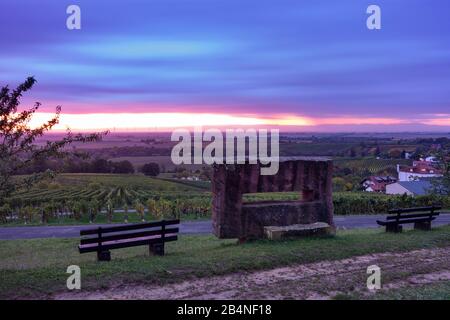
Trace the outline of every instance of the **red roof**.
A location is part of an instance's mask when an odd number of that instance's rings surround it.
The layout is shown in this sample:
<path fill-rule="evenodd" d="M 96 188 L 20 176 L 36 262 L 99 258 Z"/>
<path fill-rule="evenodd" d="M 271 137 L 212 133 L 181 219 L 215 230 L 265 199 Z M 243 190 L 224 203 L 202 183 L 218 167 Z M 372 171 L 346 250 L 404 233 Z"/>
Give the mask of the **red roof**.
<path fill-rule="evenodd" d="M 422 174 L 441 174 L 442 172 L 439 168 L 435 167 L 432 163 L 424 161 L 414 161 L 412 166 L 401 166 L 398 171 L 404 172 Z"/>

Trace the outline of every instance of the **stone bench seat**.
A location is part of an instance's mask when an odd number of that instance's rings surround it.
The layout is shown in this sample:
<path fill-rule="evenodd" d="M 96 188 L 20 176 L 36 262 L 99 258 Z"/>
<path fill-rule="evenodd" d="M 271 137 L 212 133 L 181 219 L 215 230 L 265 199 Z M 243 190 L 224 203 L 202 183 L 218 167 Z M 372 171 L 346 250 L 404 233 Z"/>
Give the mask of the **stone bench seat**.
<path fill-rule="evenodd" d="M 286 226 L 264 226 L 264 233 L 267 239 L 274 240 L 280 240 L 290 238 L 303 237 L 307 237 L 316 235 L 318 236 L 325 235 L 329 235 L 333 234 L 333 229 L 328 223 L 322 222 L 318 222 L 310 224 L 297 224 Z"/>

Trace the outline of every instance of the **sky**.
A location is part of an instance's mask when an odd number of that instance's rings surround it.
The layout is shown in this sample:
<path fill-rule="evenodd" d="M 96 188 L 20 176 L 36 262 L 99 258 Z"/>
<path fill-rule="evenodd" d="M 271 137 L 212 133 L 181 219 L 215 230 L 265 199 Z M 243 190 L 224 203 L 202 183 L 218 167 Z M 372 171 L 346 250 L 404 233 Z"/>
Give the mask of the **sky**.
<path fill-rule="evenodd" d="M 24 106 L 30 106 L 35 100 L 44 103 L 34 122 L 45 121 L 59 104 L 64 110 L 59 129 L 68 126 L 81 130 L 108 128 L 143 130 L 189 126 L 281 126 L 287 130 L 304 131 L 450 131 L 450 2 L 446 0 L 310 0 L 126 0 L 82 0 L 2 0 L 0 6 L 0 85 L 15 86 L 29 76 L 36 76 L 37 86 L 23 98 Z M 369 30 L 366 26 L 367 8 L 371 3 L 381 7 L 381 30 Z M 81 8 L 81 30 L 67 30 L 67 6 L 75 4 Z"/>

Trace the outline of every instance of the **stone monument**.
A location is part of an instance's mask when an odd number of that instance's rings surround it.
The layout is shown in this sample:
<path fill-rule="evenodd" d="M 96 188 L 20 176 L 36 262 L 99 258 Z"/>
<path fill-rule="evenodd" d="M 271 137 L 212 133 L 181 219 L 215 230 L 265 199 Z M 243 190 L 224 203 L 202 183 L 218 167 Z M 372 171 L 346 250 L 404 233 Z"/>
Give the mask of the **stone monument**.
<path fill-rule="evenodd" d="M 213 231 L 218 238 L 237 238 L 243 241 L 249 239 L 264 238 L 264 227 L 271 226 L 286 226 L 298 224 L 310 224 L 323 221 L 333 227 L 332 176 L 333 165 L 331 159 L 322 157 L 291 157 L 279 159 L 279 172 L 275 175 L 261 175 L 260 172 L 262 164 L 236 164 L 232 165 L 220 164 L 215 164 L 212 180 L 212 209 Z M 291 201 L 263 201 L 247 203 L 243 203 L 243 195 L 247 193 L 268 192 L 292 192 L 299 191 L 299 199 Z"/>

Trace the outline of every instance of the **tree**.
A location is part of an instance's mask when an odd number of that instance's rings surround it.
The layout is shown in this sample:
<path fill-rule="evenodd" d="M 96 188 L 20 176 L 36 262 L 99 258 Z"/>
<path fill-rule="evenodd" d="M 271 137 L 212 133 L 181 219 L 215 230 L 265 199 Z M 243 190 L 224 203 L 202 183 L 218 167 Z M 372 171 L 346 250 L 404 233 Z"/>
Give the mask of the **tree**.
<path fill-rule="evenodd" d="M 381 156 L 381 150 L 379 146 L 380 145 L 377 145 L 375 150 L 374 155 L 378 157 Z"/>
<path fill-rule="evenodd" d="M 10 204 L 5 204 L 2 206 L 0 206 L 0 223 L 4 223 L 3 224 L 7 223 L 7 218 L 11 211 L 12 211 L 10 206 L 8 205 Z"/>
<path fill-rule="evenodd" d="M 134 207 L 137 213 L 141 219 L 142 222 L 145 222 L 145 208 L 140 201 L 136 200 L 134 204 Z"/>
<path fill-rule="evenodd" d="M 74 134 L 68 129 L 66 134 L 62 139 L 55 141 L 48 141 L 42 145 L 35 144 L 36 139 L 43 136 L 47 132 L 51 130 L 59 121 L 61 110 L 60 106 L 56 106 L 56 112 L 53 118 L 37 127 L 31 128 L 30 122 L 36 111 L 40 108 L 41 104 L 37 101 L 32 108 L 21 110 L 19 108 L 21 99 L 24 93 L 32 89 L 36 82 L 33 77 L 29 77 L 14 90 L 10 90 L 8 86 L 0 88 L 0 206 L 4 203 L 6 197 L 19 188 L 26 186 L 30 186 L 39 181 L 47 177 L 53 177 L 55 173 L 49 170 L 39 173 L 34 173 L 27 177 L 22 179 L 13 179 L 13 176 L 36 163 L 42 162 L 43 159 L 54 158 L 63 158 L 71 152 L 66 150 L 69 145 L 75 142 L 83 142 L 98 141 L 105 133 L 97 133 L 89 135 Z"/>
<path fill-rule="evenodd" d="M 442 177 L 431 179 L 432 186 L 431 190 L 433 194 L 437 194 L 446 195 L 450 196 L 450 154 L 443 152 L 439 152 L 436 158 L 439 160 L 439 165 L 443 175 Z"/>
<path fill-rule="evenodd" d="M 114 215 L 114 204 L 112 200 L 110 199 L 108 199 L 106 208 L 107 218 L 108 223 L 111 223 Z"/>
<path fill-rule="evenodd" d="M 388 153 L 389 157 L 389 158 L 394 159 L 398 159 L 402 158 L 402 151 L 401 151 L 397 149 L 392 149 L 391 151 L 390 149 Z"/>
<path fill-rule="evenodd" d="M 111 173 L 111 168 L 110 164 L 107 160 L 103 159 L 97 159 L 93 161 L 92 165 L 92 169 L 94 173 Z"/>
<path fill-rule="evenodd" d="M 128 204 L 125 202 L 123 209 L 124 209 L 124 222 L 127 223 L 128 223 Z"/>
<path fill-rule="evenodd" d="M 110 163 L 112 168 L 112 173 L 119 174 L 131 174 L 135 172 L 134 168 L 131 162 L 127 160 L 123 160 L 125 161 L 116 162 L 112 162 Z"/>
<path fill-rule="evenodd" d="M 96 218 L 96 217 L 101 210 L 100 208 L 100 204 L 98 200 L 94 198 L 94 199 L 90 201 L 89 206 L 89 219 L 90 223 L 94 222 Z"/>
<path fill-rule="evenodd" d="M 142 172 L 143 173 L 148 176 L 155 176 L 159 175 L 160 171 L 159 165 L 156 163 L 148 163 L 143 166 L 141 170 Z"/>
<path fill-rule="evenodd" d="M 339 192 L 344 191 L 345 185 L 346 183 L 344 179 L 340 177 L 335 177 L 332 179 L 333 191 Z"/>
<path fill-rule="evenodd" d="M 402 150 L 401 154 L 401 158 L 404 159 L 406 159 L 406 151 L 404 150 Z"/>

